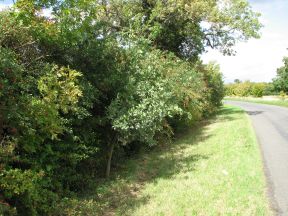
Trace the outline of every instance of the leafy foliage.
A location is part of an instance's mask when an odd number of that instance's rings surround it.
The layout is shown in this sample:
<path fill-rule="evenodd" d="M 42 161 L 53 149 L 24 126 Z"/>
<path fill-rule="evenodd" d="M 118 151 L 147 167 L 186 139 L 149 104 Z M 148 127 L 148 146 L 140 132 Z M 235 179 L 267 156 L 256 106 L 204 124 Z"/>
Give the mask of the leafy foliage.
<path fill-rule="evenodd" d="M 255 83 L 248 81 L 244 81 L 246 82 L 238 82 L 231 84 L 229 84 L 225 85 L 225 91 L 227 96 L 238 96 L 243 97 L 250 96 L 257 97 L 261 97 L 265 95 L 269 95 L 273 94 L 273 89 L 272 84 L 268 83 L 263 83 L 265 82 L 259 83 Z"/>
<path fill-rule="evenodd" d="M 273 79 L 273 85 L 275 90 L 279 92 L 283 91 L 284 93 L 288 94 L 288 59 L 286 56 L 283 60 L 284 66 L 281 67 L 277 69 L 277 74 L 276 78 Z"/>
<path fill-rule="evenodd" d="M 6 214 L 31 215 L 47 215 L 55 214 L 57 208 L 64 205 L 67 200 L 90 185 L 96 179 L 102 178 L 105 168 L 107 177 L 119 158 L 123 158 L 123 151 L 145 145 L 149 146 L 158 144 L 162 138 L 169 139 L 182 123 L 191 124 L 215 112 L 220 105 L 223 97 L 223 85 L 222 76 L 217 65 L 213 64 L 204 65 L 199 59 L 199 55 L 208 47 L 218 48 L 229 55 L 235 42 L 257 36 L 260 24 L 246 1 L 234 0 L 222 5 L 217 1 L 115 1 L 81 1 L 18 0 L 12 10 L 0 12 L 0 173 L 1 210 Z M 41 10 L 48 7 L 53 10 L 52 17 L 41 16 Z M 6 203 L 4 209 L 1 203 Z"/>

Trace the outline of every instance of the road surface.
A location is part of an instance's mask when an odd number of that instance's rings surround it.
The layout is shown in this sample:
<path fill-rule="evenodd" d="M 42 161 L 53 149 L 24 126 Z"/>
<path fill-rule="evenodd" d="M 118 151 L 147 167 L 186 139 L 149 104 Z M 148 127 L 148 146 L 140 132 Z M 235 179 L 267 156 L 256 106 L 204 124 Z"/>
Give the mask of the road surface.
<path fill-rule="evenodd" d="M 269 195 L 271 199 L 271 205 L 277 216 L 278 215 L 283 215 L 288 216 L 288 110 L 287 108 L 270 105 L 266 105 L 246 102 L 230 101 L 226 101 L 224 103 L 238 106 L 242 108 L 247 112 L 251 119 L 261 148 L 269 190 Z"/>

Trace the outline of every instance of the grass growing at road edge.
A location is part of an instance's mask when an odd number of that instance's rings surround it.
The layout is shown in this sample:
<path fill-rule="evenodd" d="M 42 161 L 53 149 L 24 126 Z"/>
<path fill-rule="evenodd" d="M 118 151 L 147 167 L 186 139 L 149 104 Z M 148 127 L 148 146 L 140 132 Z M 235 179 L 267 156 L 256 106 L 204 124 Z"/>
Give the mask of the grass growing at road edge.
<path fill-rule="evenodd" d="M 270 215 L 267 199 L 265 195 L 265 182 L 260 153 L 253 129 L 247 116 L 241 109 L 230 106 L 225 106 L 214 119 L 202 124 L 197 129 L 193 128 L 183 134 L 172 144 L 167 147 L 142 154 L 138 157 L 130 160 L 121 167 L 122 171 L 118 173 L 108 182 L 103 183 L 80 200 L 76 200 L 66 213 L 70 215 L 79 215 L 79 212 L 84 215 L 131 215 L 135 216 L 164 215 L 212 215 Z"/>
<path fill-rule="evenodd" d="M 251 102 L 255 103 L 271 105 L 275 105 L 284 107 L 288 107 L 288 101 L 286 100 L 267 100 L 260 98 L 253 98 L 237 97 L 226 97 L 228 98 L 224 98 L 228 100 L 238 101 Z"/>

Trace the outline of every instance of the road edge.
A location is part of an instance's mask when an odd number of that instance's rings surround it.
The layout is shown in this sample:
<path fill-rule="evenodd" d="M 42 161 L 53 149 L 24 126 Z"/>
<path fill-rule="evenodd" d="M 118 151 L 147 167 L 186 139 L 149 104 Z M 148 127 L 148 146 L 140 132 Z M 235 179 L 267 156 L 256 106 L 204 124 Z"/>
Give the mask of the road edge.
<path fill-rule="evenodd" d="M 279 206 L 275 198 L 274 194 L 274 185 L 272 181 L 271 180 L 271 176 L 270 172 L 268 168 L 266 159 L 264 158 L 264 154 L 263 149 L 262 149 L 260 140 L 255 130 L 254 124 L 246 111 L 240 107 L 244 112 L 249 121 L 250 126 L 253 131 L 254 136 L 256 141 L 257 142 L 261 160 L 262 162 L 262 168 L 265 178 L 265 194 L 267 198 L 270 210 L 273 215 L 281 215 L 282 211 L 281 211 Z"/>

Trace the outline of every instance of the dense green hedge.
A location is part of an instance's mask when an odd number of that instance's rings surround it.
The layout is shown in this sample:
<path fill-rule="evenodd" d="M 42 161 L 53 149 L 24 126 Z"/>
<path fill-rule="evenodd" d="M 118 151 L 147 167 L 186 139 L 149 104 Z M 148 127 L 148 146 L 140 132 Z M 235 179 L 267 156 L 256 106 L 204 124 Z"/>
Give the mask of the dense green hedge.
<path fill-rule="evenodd" d="M 230 53 L 232 45 L 237 39 L 255 37 L 260 26 L 255 15 L 246 2 L 238 1 L 228 5 L 234 12 L 221 11 L 214 2 L 200 1 L 185 4 L 181 1 L 162 2 L 152 3 L 148 1 L 112 1 L 100 3 L 96 1 L 46 1 L 18 0 L 14 9 L 0 12 L 0 183 L 0 211 L 7 215 L 63 215 L 59 207 L 71 197 L 85 189 L 98 178 L 109 177 L 111 166 L 122 160 L 127 152 L 131 154 L 142 146 L 152 146 L 173 136 L 174 131 L 181 125 L 188 125 L 215 112 L 220 105 L 224 94 L 222 76 L 217 65 L 213 64 L 203 65 L 198 57 L 210 40 L 210 46 L 221 49 L 225 53 Z M 203 21 L 217 23 L 221 26 L 228 26 L 238 30 L 241 37 L 233 38 L 233 32 L 223 33 L 221 28 L 202 29 L 199 23 Z M 43 17 L 40 13 L 41 7 L 53 7 L 54 17 Z M 249 15 L 245 21 L 236 17 L 244 13 Z M 227 16 L 231 18 L 232 22 L 227 21 Z M 209 10 L 214 7 L 213 13 Z"/>

